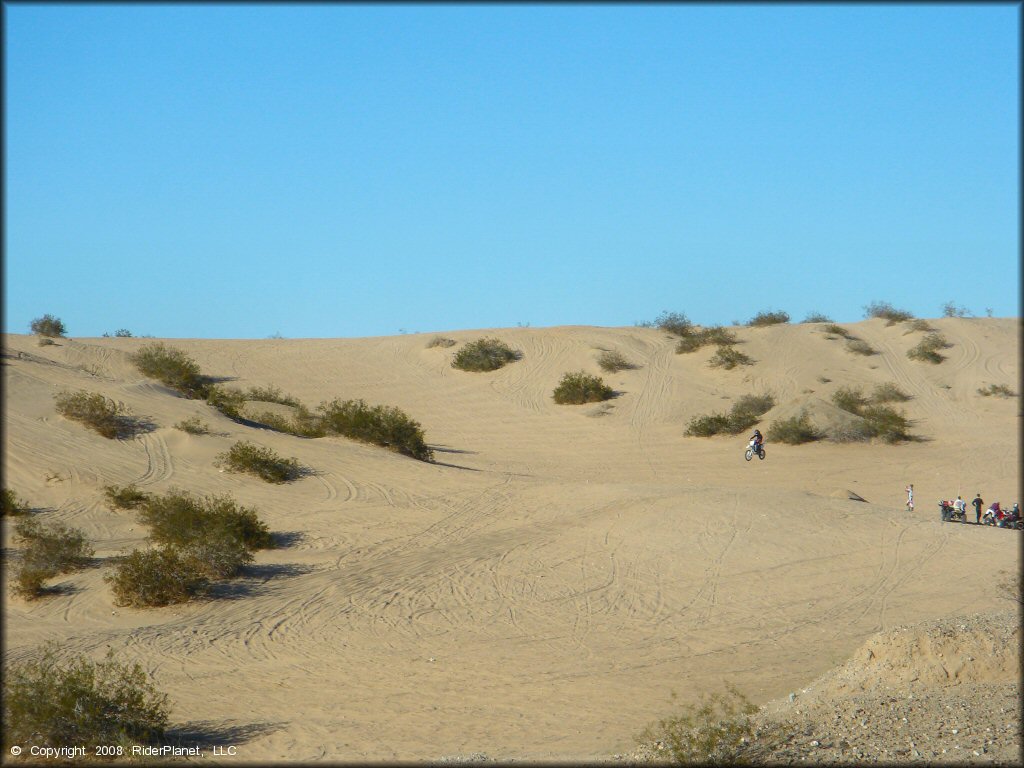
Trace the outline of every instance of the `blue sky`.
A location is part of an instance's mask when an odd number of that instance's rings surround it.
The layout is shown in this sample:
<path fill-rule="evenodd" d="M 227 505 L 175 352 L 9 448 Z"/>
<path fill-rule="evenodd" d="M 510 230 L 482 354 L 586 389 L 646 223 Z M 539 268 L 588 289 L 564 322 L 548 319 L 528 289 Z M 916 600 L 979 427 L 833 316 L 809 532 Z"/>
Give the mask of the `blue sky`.
<path fill-rule="evenodd" d="M 5 5 L 5 331 L 26 334 L 30 320 L 48 312 L 63 319 L 72 338 L 130 329 L 134 334 L 184 338 L 347 337 L 523 325 L 631 325 L 670 309 L 705 324 L 745 321 L 761 310 L 783 309 L 797 322 L 813 310 L 843 321 L 859 320 L 867 303 L 883 300 L 923 317 L 936 317 L 950 299 L 979 315 L 1019 316 L 1019 5 L 998 5 L 149 5 Z"/>

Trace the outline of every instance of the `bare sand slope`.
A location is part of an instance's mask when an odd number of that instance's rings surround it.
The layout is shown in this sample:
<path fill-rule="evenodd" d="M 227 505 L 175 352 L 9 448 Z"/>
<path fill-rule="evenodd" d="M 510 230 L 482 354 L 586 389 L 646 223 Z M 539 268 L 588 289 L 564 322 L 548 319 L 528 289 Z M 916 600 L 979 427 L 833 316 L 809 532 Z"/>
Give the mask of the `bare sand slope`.
<path fill-rule="evenodd" d="M 233 423 L 202 402 L 186 400 L 138 374 L 126 356 L 150 340 L 125 338 L 63 340 L 41 348 L 31 336 L 4 336 L 5 483 L 51 519 L 84 528 L 102 558 L 145 544 L 146 531 L 130 513 L 109 510 L 101 492 L 107 483 L 230 494 L 259 511 L 284 546 L 259 553 L 243 579 L 218 585 L 213 600 L 148 611 L 117 608 L 102 578 L 108 564 L 66 577 L 67 593 L 32 602 L 5 599 L 6 656 L 19 659 L 51 637 L 98 656 L 109 646 L 149 669 L 173 701 L 173 719 L 182 732 L 234 742 L 243 761 L 417 759 L 482 752 L 499 759 L 592 759 L 629 750 L 643 725 L 668 713 L 671 692 L 688 701 L 729 681 L 759 703 L 784 695 L 846 660 L 870 635 L 901 624 L 1006 608 L 991 586 L 994 573 L 1019 569 L 1018 533 L 940 522 L 936 501 L 958 494 L 1013 503 L 1019 488 L 1019 398 L 982 397 L 976 390 L 987 383 L 1019 388 L 1019 321 L 1012 319 L 942 319 L 933 321 L 952 344 L 939 366 L 912 361 L 905 354 L 922 336 L 877 320 L 845 325 L 880 354 L 856 356 L 813 324 L 737 330 L 741 349 L 757 363 L 727 371 L 708 367 L 713 348 L 678 356 L 672 339 L 656 329 L 573 327 L 448 332 L 457 342 L 495 336 L 524 353 L 521 360 L 493 373 L 465 373 L 449 366 L 455 348 L 427 348 L 433 334 L 349 340 L 169 340 L 196 360 L 204 373 L 240 387 L 276 385 L 311 407 L 339 396 L 398 406 L 421 422 L 438 461 L 432 465 L 339 438 L 305 439 Z M 739 395 L 771 391 L 778 404 L 760 426 L 805 404 L 824 419 L 835 388 L 893 382 L 913 397 L 903 406 L 923 440 L 902 445 L 848 444 L 768 445 L 768 460 L 744 462 L 740 438 L 687 438 L 682 433 L 692 416 L 726 410 Z M 157 428 L 132 440 L 109 441 L 54 413 L 53 394 L 63 389 L 86 389 L 114 397 Z M 214 469 L 213 458 L 242 438 L 311 466 L 317 473 L 281 487 Z M 639 367 L 604 377 L 619 395 L 603 405 L 559 406 L 550 397 L 563 372 L 593 371 L 601 349 L 617 350 Z M 172 425 L 197 414 L 217 433 L 191 436 Z M 903 508 L 905 484 L 914 482 L 918 508 L 912 515 Z"/>

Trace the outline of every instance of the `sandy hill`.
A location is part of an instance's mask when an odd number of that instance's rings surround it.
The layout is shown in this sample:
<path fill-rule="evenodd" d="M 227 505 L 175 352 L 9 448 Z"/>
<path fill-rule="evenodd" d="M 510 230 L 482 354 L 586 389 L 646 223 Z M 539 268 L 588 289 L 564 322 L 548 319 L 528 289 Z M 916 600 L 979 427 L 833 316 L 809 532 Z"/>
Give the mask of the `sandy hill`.
<path fill-rule="evenodd" d="M 522 359 L 492 373 L 466 373 L 449 365 L 456 347 L 427 347 L 433 333 L 364 339 L 166 340 L 232 387 L 275 386 L 311 407 L 339 396 L 400 407 L 421 423 L 438 461 L 432 465 L 338 437 L 306 439 L 232 422 L 202 401 L 187 400 L 137 373 L 127 356 L 151 339 L 63 339 L 48 347 L 25 335 L 4 336 L 4 482 L 50 519 L 83 528 L 103 559 L 145 544 L 146 529 L 129 513 L 109 510 L 102 492 L 107 483 L 230 495 L 257 510 L 287 546 L 260 552 L 242 580 L 219 586 L 212 599 L 154 611 L 117 608 L 102 578 L 109 565 L 70 575 L 64 593 L 32 602 L 6 599 L 6 656 L 22 658 L 49 637 L 97 657 L 109 646 L 149 669 L 173 701 L 173 721 L 186 732 L 232 735 L 243 761 L 421 759 L 484 752 L 497 759 L 592 759 L 629 750 L 642 726 L 671 712 L 670 693 L 688 701 L 729 681 L 759 703 L 787 694 L 844 661 L 870 636 L 898 625 L 1006 608 L 991 580 L 1020 566 L 1017 532 L 940 522 L 936 501 L 960 495 L 1010 504 L 1018 500 L 1020 400 L 978 394 L 989 383 L 1019 389 L 1020 323 L 1015 319 L 931 320 L 951 343 L 938 366 L 905 356 L 923 334 L 875 320 L 844 325 L 879 352 L 857 356 L 814 324 L 738 329 L 739 347 L 756 362 L 727 371 L 707 366 L 714 348 L 676 355 L 673 339 L 657 329 L 580 327 L 492 329 L 446 333 L 460 343 L 491 335 L 522 351 Z M 923 440 L 896 445 L 822 442 L 796 446 L 768 444 L 766 461 L 743 461 L 745 437 L 693 438 L 682 434 L 691 417 L 726 409 L 741 395 L 771 392 L 777 404 L 760 426 L 805 409 L 824 424 L 844 418 L 829 401 L 837 387 L 893 383 L 912 397 L 902 408 Z M 157 426 L 132 440 L 108 440 L 55 413 L 53 395 L 67 388 L 104 393 Z M 242 438 L 297 458 L 316 473 L 282 486 L 216 470 L 214 457 Z M 617 350 L 638 367 L 603 376 L 618 394 L 604 404 L 557 406 L 550 396 L 563 373 L 581 369 L 598 374 L 599 351 Z M 198 414 L 215 433 L 189 436 L 172 425 Z M 903 488 L 915 485 L 917 510 L 907 513 Z"/>

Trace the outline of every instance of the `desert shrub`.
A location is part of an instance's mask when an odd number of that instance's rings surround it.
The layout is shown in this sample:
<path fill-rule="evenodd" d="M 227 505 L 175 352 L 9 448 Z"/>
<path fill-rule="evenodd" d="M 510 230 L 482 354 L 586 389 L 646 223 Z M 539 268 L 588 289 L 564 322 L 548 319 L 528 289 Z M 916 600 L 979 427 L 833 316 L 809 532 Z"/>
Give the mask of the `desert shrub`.
<path fill-rule="evenodd" d="M 231 472 L 242 472 L 254 475 L 268 482 L 281 483 L 292 481 L 301 476 L 302 470 L 296 457 L 286 459 L 278 455 L 270 448 L 258 446 L 248 441 L 238 441 L 227 451 L 216 456 L 215 465 Z"/>
<path fill-rule="evenodd" d="M 685 435 L 690 436 L 710 437 L 717 434 L 726 433 L 731 433 L 731 423 L 728 414 L 712 414 L 708 415 L 698 416 L 692 418 L 685 431 Z"/>
<path fill-rule="evenodd" d="M 1007 398 L 1016 396 L 1016 393 L 1011 389 L 1005 385 L 999 385 L 991 384 L 986 387 L 979 388 L 977 391 L 981 396 L 990 396 L 994 395 Z"/>
<path fill-rule="evenodd" d="M 693 331 L 693 325 L 684 313 L 679 313 L 669 312 L 666 310 L 654 320 L 654 325 L 661 330 L 674 335 L 681 336 L 689 336 Z"/>
<path fill-rule="evenodd" d="M 890 303 L 882 301 L 875 301 L 864 307 L 866 318 L 878 318 L 885 319 L 889 326 L 902 322 L 913 319 L 914 315 L 908 311 L 895 308 Z"/>
<path fill-rule="evenodd" d="M 859 355 L 868 356 L 877 354 L 877 351 L 866 342 L 859 339 L 849 339 L 844 347 L 849 351 Z"/>
<path fill-rule="evenodd" d="M 676 345 L 676 354 L 694 352 L 704 346 L 704 342 L 700 335 L 696 334 L 688 334 L 680 337 Z"/>
<path fill-rule="evenodd" d="M 122 487 L 113 484 L 105 486 L 104 490 L 104 494 L 111 507 L 115 509 L 136 509 L 142 506 L 151 498 L 150 494 L 140 490 L 133 484 Z"/>
<path fill-rule="evenodd" d="M 805 323 L 831 323 L 832 319 L 828 316 L 819 312 L 809 312 L 802 322 Z"/>
<path fill-rule="evenodd" d="M 345 400 L 336 399 L 328 403 L 323 403 L 317 408 L 321 424 L 326 433 L 340 435 L 353 439 L 386 447 L 392 450 L 422 461 L 433 461 L 433 452 L 426 444 L 421 425 L 398 408 L 379 405 L 370 407 L 362 400 Z"/>
<path fill-rule="evenodd" d="M 828 435 L 828 439 L 834 442 L 844 443 L 847 442 L 865 442 L 870 441 L 873 435 L 870 425 L 861 418 L 849 424 L 835 426 L 831 428 Z"/>
<path fill-rule="evenodd" d="M 445 348 L 453 346 L 457 343 L 454 339 L 440 336 L 435 336 L 427 343 L 427 348 L 435 348 L 440 347 Z"/>
<path fill-rule="evenodd" d="M 823 329 L 826 334 L 842 337 L 848 339 L 852 338 L 852 336 L 848 330 L 837 324 L 832 323 L 825 326 Z"/>
<path fill-rule="evenodd" d="M 777 442 L 794 445 L 819 440 L 823 436 L 811 423 L 807 411 L 803 411 L 797 416 L 773 422 L 769 427 L 766 433 L 766 439 L 771 442 Z"/>
<path fill-rule="evenodd" d="M 904 335 L 914 332 L 930 332 L 936 329 L 923 319 L 915 319 L 907 323 L 907 331 L 905 331 Z"/>
<path fill-rule="evenodd" d="M 127 329 L 122 328 L 117 330 L 113 335 L 114 337 L 125 338 L 130 338 L 134 336 L 131 331 Z M 105 332 L 103 335 L 104 338 L 108 338 L 111 337 L 111 334 Z"/>
<path fill-rule="evenodd" d="M 920 361 L 926 361 L 935 364 L 940 363 L 946 358 L 937 351 L 940 349 L 947 348 L 951 346 L 941 334 L 933 332 L 928 334 L 914 347 L 907 352 L 907 356 L 912 359 Z"/>
<path fill-rule="evenodd" d="M 880 404 L 890 402 L 904 402 L 910 400 L 910 396 L 901 390 L 893 383 L 885 383 L 876 385 L 869 399 L 872 404 Z"/>
<path fill-rule="evenodd" d="M 789 314 L 784 311 L 763 311 L 754 316 L 747 324 L 753 327 L 759 327 L 777 324 L 788 323 L 790 319 Z"/>
<path fill-rule="evenodd" d="M 208 379 L 201 375 L 198 364 L 181 350 L 157 342 L 142 347 L 130 356 L 131 361 L 143 375 L 157 380 L 191 399 L 202 399 L 208 396 L 210 387 Z"/>
<path fill-rule="evenodd" d="M 83 654 L 61 659 L 56 644 L 45 645 L 38 658 L 5 665 L 3 689 L 4 750 L 7 754 L 15 744 L 24 748 L 82 744 L 95 745 L 156 744 L 163 739 L 168 723 L 168 700 L 166 695 L 158 692 L 140 665 L 117 662 L 114 649 L 109 649 L 103 661 L 93 662 Z"/>
<path fill-rule="evenodd" d="M 778 726 L 757 727 L 752 717 L 759 709 L 730 685 L 725 694 L 714 694 L 702 697 L 700 705 L 687 705 L 679 715 L 660 720 L 654 725 L 649 726 L 636 738 L 641 744 L 654 745 L 674 764 L 702 764 L 725 765 L 755 761 L 764 762 L 770 756 L 773 745 L 781 742 L 784 736 Z"/>
<path fill-rule="evenodd" d="M 970 312 L 967 308 L 957 305 L 952 301 L 948 301 L 942 305 L 943 316 L 952 318 L 953 317 L 962 318 L 971 316 Z"/>
<path fill-rule="evenodd" d="M 189 434 L 196 435 L 202 435 L 209 434 L 210 430 L 208 425 L 197 416 L 192 416 L 175 424 L 174 427 Z"/>
<path fill-rule="evenodd" d="M 271 402 L 296 407 L 300 405 L 299 401 L 293 397 L 282 392 L 279 387 L 269 386 L 264 387 L 251 387 L 245 394 L 245 399 L 263 402 Z"/>
<path fill-rule="evenodd" d="M 734 368 L 739 365 L 749 365 L 754 362 L 750 357 L 730 346 L 724 345 L 719 345 L 716 352 L 710 359 L 708 364 L 713 367 L 721 367 L 728 370 Z"/>
<path fill-rule="evenodd" d="M 15 527 L 15 539 L 26 547 L 15 575 L 15 591 L 27 599 L 33 599 L 43 594 L 45 580 L 61 573 L 67 573 L 87 566 L 94 552 L 81 530 L 58 524 L 44 525 L 33 519 L 24 519 Z"/>
<path fill-rule="evenodd" d="M 500 340 L 492 338 L 482 338 L 467 344 L 455 354 L 451 366 L 465 371 L 483 372 L 496 370 L 511 362 L 519 359 L 522 355 Z"/>
<path fill-rule="evenodd" d="M 210 583 L 196 559 L 180 552 L 174 546 L 148 550 L 134 550 L 120 561 L 111 573 L 105 575 L 104 580 L 110 584 L 116 604 L 120 606 L 145 607 L 156 607 L 186 602 L 192 598 L 205 592 Z"/>
<path fill-rule="evenodd" d="M 732 406 L 729 413 L 729 434 L 736 434 L 756 424 L 764 414 L 772 408 L 775 404 L 773 396 L 767 393 L 762 395 L 746 395 L 739 398 Z"/>
<path fill-rule="evenodd" d="M 56 345 L 56 342 L 52 338 L 46 337 L 40 337 L 37 344 L 39 347 L 46 346 Z"/>
<path fill-rule="evenodd" d="M 42 317 L 32 320 L 30 324 L 30 329 L 32 333 L 40 336 L 53 338 L 66 336 L 66 328 L 63 322 L 58 318 L 50 314 L 44 314 Z"/>
<path fill-rule="evenodd" d="M 116 438 L 128 429 L 130 422 L 126 417 L 127 412 L 124 406 L 98 393 L 81 391 L 74 393 L 62 392 L 55 395 L 56 411 L 69 419 L 79 422 L 107 438 Z"/>
<path fill-rule="evenodd" d="M 636 366 L 628 361 L 620 352 L 612 350 L 604 350 L 598 357 L 598 364 L 604 372 L 613 373 L 623 370 L 636 368 Z"/>
<path fill-rule="evenodd" d="M 909 429 L 910 422 L 905 415 L 886 405 L 871 405 L 863 409 L 861 414 L 872 437 L 876 437 L 887 443 L 895 443 L 912 439 Z"/>
<path fill-rule="evenodd" d="M 27 502 L 21 499 L 13 490 L 4 488 L 2 496 L 2 510 L 0 510 L 0 515 L 5 516 L 15 516 L 27 514 L 30 510 Z"/>
<path fill-rule="evenodd" d="M 216 580 L 227 579 L 237 575 L 242 566 L 253 561 L 253 554 L 244 542 L 225 529 L 214 529 L 206 537 L 197 539 L 182 550 L 182 555 L 194 563 L 199 571 L 207 578 Z"/>
<path fill-rule="evenodd" d="M 243 419 L 241 411 L 246 402 L 245 392 L 237 388 L 214 385 L 207 387 L 205 397 L 207 403 L 232 420 L 239 421 Z"/>
<path fill-rule="evenodd" d="M 559 404 L 582 404 L 592 402 L 597 402 L 609 399 L 614 395 L 612 388 L 606 385 L 601 378 L 580 371 L 564 374 L 560 382 L 553 392 L 554 401 Z"/>
<path fill-rule="evenodd" d="M 834 404 L 839 408 L 850 413 L 860 415 L 869 402 L 859 388 L 851 387 L 841 387 L 834 392 L 831 399 Z"/>
<path fill-rule="evenodd" d="M 157 543 L 184 548 L 190 547 L 203 540 L 212 539 L 223 533 L 240 542 L 248 549 L 253 550 L 268 548 L 273 545 L 273 539 L 265 523 L 260 520 L 255 509 L 239 506 L 229 495 L 197 497 L 183 490 L 173 489 L 163 495 L 152 497 L 143 505 L 139 514 L 140 521 L 150 527 L 150 539 Z"/>
<path fill-rule="evenodd" d="M 737 343 L 737 338 L 733 332 L 721 326 L 712 326 L 710 327 L 701 329 L 697 334 L 703 344 L 730 345 Z"/>

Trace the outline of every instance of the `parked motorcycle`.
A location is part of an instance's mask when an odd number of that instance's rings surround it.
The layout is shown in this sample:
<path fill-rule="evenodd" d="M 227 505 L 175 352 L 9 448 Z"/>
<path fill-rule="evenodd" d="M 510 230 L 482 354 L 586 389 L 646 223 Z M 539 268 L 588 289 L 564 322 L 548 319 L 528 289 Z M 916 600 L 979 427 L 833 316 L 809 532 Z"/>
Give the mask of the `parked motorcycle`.
<path fill-rule="evenodd" d="M 965 523 L 965 512 L 957 509 L 951 501 L 941 500 L 938 503 L 940 507 L 941 520 L 944 522 L 955 521 Z"/>

